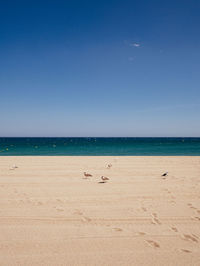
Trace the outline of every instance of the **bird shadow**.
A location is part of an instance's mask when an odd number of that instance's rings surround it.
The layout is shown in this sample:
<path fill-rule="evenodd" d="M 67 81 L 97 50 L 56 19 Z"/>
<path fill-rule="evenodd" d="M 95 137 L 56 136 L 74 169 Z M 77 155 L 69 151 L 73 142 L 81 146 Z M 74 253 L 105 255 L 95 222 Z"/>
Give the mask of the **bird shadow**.
<path fill-rule="evenodd" d="M 97 182 L 100 184 L 107 183 L 105 181 L 101 181 Z"/>

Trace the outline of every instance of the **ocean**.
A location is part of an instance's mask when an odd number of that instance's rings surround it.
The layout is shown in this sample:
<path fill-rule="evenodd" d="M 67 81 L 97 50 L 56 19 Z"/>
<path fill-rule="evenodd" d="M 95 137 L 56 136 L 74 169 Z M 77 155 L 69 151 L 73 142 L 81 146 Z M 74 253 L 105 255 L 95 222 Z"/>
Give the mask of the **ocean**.
<path fill-rule="evenodd" d="M 0 156 L 66 156 L 137 156 L 200 156 L 200 138 L 128 138 L 124 137 L 116 138 L 107 138 L 83 137 L 51 138 L 46 138 L 42 137 L 38 138 L 30 138 L 26 137 L 20 138 L 0 138 Z"/>

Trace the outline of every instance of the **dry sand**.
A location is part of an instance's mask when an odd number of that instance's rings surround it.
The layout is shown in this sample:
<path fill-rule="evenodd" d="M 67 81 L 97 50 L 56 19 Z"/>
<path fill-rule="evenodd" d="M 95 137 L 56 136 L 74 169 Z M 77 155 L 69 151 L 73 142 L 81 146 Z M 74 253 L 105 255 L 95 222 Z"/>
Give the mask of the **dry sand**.
<path fill-rule="evenodd" d="M 106 266 L 129 265 L 172 265 L 177 266 L 190 265 L 195 266 L 200 264 L 200 157 L 0 157 L 0 266 L 15 265 L 59 266 L 66 265 L 102 265 Z M 110 178 L 109 183 L 99 183 L 102 174 Z M 91 173 L 94 177 L 83 179 L 83 171 Z M 169 174 L 165 179 L 161 179 L 161 174 L 169 170 Z M 20 167 L 13 170 L 8 169 L 14 164 Z M 106 165 L 112 163 L 111 169 L 106 169 Z"/>

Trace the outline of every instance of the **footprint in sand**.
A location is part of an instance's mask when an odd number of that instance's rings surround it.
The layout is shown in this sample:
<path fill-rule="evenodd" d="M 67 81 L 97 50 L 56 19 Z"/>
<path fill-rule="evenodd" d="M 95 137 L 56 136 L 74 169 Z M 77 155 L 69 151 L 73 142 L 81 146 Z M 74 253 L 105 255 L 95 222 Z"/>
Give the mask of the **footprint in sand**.
<path fill-rule="evenodd" d="M 146 240 L 147 243 L 151 246 L 155 248 L 160 248 L 160 245 L 156 242 L 152 240 Z"/>
<path fill-rule="evenodd" d="M 189 253 L 193 253 L 189 250 L 185 249 L 181 249 L 182 252 Z"/>
<path fill-rule="evenodd" d="M 57 211 L 61 212 L 65 210 L 61 207 L 55 207 Z"/>
<path fill-rule="evenodd" d="M 197 239 L 198 237 L 194 235 L 185 234 L 181 237 L 185 240 L 192 241 L 197 243 L 199 241 Z"/>
<path fill-rule="evenodd" d="M 55 200 L 58 202 L 62 202 L 62 200 L 58 199 Z"/>
<path fill-rule="evenodd" d="M 83 213 L 79 210 L 75 210 L 74 214 L 77 215 L 83 215 Z"/>
<path fill-rule="evenodd" d="M 200 217 L 196 217 L 198 216 L 194 217 L 191 217 L 194 219 L 200 221 Z"/>
<path fill-rule="evenodd" d="M 178 229 L 175 227 L 171 227 L 171 230 L 175 231 L 173 232 L 178 232 Z"/>
<path fill-rule="evenodd" d="M 90 222 L 91 220 L 89 217 L 83 216 L 82 219 L 84 222 Z"/>
<path fill-rule="evenodd" d="M 118 232 L 123 231 L 121 228 L 113 228 L 114 230 Z"/>
<path fill-rule="evenodd" d="M 155 224 L 161 224 L 161 223 L 157 217 L 157 214 L 156 213 L 152 213 L 152 223 Z"/>
<path fill-rule="evenodd" d="M 147 234 L 144 232 L 138 232 L 138 235 L 142 236 Z"/>
<path fill-rule="evenodd" d="M 153 218 L 152 221 L 153 224 L 161 224 L 161 223 L 157 218 Z"/>
<path fill-rule="evenodd" d="M 82 215 L 84 214 L 79 210 L 77 210 L 79 209 L 75 210 L 74 214 L 77 215 L 81 216 L 81 220 L 84 222 L 89 222 L 93 220 L 88 217 Z"/>
<path fill-rule="evenodd" d="M 140 208 L 145 212 L 147 212 L 147 209 L 144 207 Z"/>
<path fill-rule="evenodd" d="M 195 210 L 197 209 L 190 203 L 186 204 L 192 209 L 196 209 Z"/>
<path fill-rule="evenodd" d="M 199 237 L 194 234 L 192 234 L 195 238 L 199 239 Z"/>

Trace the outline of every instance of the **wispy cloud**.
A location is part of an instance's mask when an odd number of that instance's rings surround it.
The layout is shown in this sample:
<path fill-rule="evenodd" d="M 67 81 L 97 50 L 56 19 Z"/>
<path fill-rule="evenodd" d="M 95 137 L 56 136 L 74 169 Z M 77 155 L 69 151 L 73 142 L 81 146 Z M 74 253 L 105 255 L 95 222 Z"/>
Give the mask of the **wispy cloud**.
<path fill-rule="evenodd" d="M 133 43 L 128 44 L 132 47 L 140 47 L 141 46 L 140 43 L 133 42 Z"/>
<path fill-rule="evenodd" d="M 133 41 L 124 40 L 124 44 L 129 46 L 132 47 L 136 47 L 137 48 L 141 46 L 141 43 Z"/>

